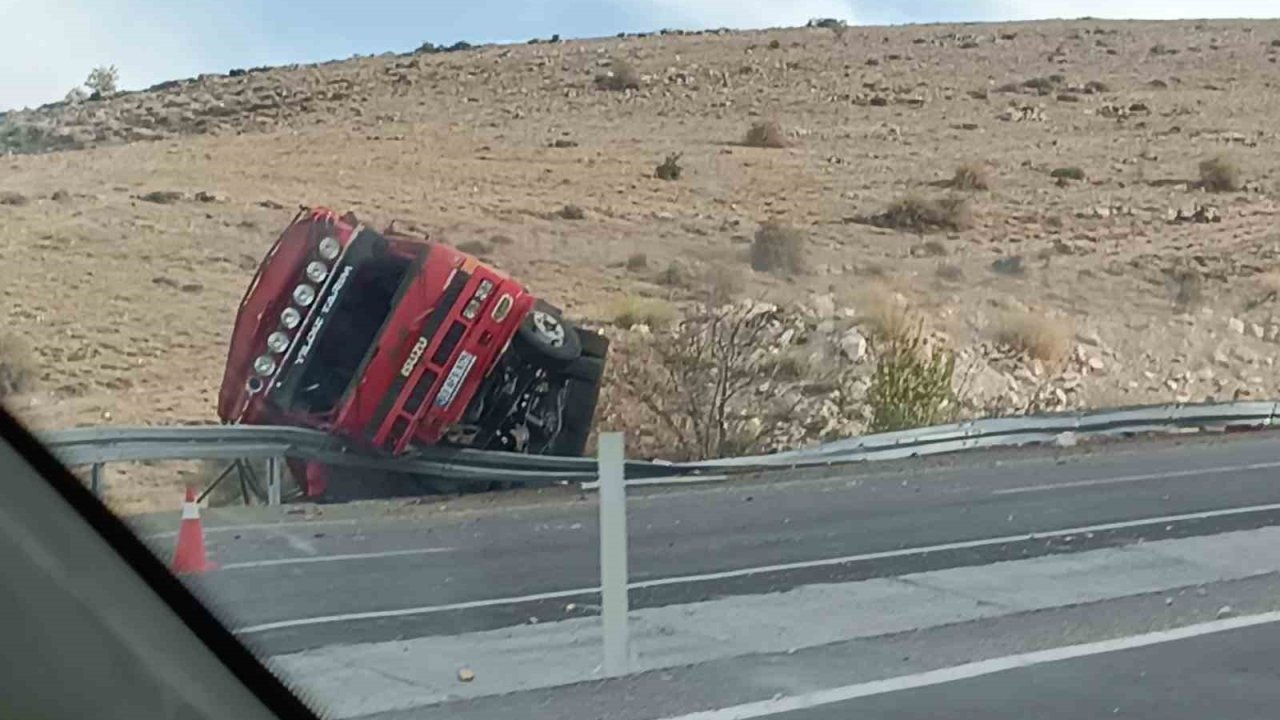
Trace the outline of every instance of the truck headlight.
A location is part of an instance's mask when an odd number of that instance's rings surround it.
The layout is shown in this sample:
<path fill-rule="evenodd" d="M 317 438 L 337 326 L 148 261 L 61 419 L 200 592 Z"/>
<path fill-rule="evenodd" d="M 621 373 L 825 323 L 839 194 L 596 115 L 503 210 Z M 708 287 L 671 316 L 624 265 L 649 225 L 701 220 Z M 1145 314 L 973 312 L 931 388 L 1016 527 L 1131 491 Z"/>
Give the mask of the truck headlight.
<path fill-rule="evenodd" d="M 478 315 L 481 305 L 481 301 L 479 298 L 473 297 L 465 307 L 462 314 L 465 319 L 474 320 Z"/>
<path fill-rule="evenodd" d="M 303 307 L 308 307 L 314 302 L 316 295 L 316 291 L 314 287 L 305 283 L 299 285 L 293 290 L 292 295 L 294 302 Z"/>
<path fill-rule="evenodd" d="M 306 267 L 306 275 L 308 279 L 315 283 L 320 284 L 326 279 L 329 273 L 329 268 L 325 263 L 318 261 L 312 261 Z"/>
<path fill-rule="evenodd" d="M 266 343 L 269 349 L 275 353 L 283 353 L 288 347 L 290 343 L 290 338 L 288 333 L 277 331 L 270 334 L 267 338 Z"/>
<path fill-rule="evenodd" d="M 480 284 L 475 294 L 475 298 L 482 301 L 486 299 L 491 293 L 494 287 L 494 283 L 489 280 L 483 280 Z"/>
<path fill-rule="evenodd" d="M 263 355 L 255 359 L 253 363 L 253 368 L 255 373 L 261 376 L 269 376 L 277 369 L 276 361 L 268 355 Z"/>
<path fill-rule="evenodd" d="M 301 314 L 296 308 L 288 307 L 283 310 L 280 317 L 282 325 L 287 329 L 295 329 L 300 323 L 302 318 Z"/>
<path fill-rule="evenodd" d="M 318 248 L 319 255 L 326 260 L 332 261 L 338 257 L 341 252 L 341 245 L 336 239 L 330 236 L 327 236 L 320 241 Z"/>

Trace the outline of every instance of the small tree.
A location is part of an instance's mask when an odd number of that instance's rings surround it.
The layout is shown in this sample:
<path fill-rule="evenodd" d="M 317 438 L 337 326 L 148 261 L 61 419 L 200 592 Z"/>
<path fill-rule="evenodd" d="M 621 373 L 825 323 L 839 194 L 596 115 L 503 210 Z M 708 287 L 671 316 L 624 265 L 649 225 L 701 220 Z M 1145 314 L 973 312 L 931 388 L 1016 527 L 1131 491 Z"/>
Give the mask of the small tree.
<path fill-rule="evenodd" d="M 658 427 L 650 430 L 663 438 L 666 451 L 681 459 L 693 460 L 738 455 L 758 450 L 766 436 L 781 418 L 748 403 L 752 387 L 775 378 L 783 368 L 766 349 L 771 326 L 777 319 L 776 309 L 748 301 L 717 307 L 709 307 L 677 324 L 657 342 L 649 341 L 619 358 L 612 373 L 621 390 L 655 417 Z M 774 411 L 786 417 L 786 409 Z"/>
<path fill-rule="evenodd" d="M 84 84 L 93 94 L 99 97 L 107 97 L 117 92 L 118 70 L 115 65 L 95 67 L 89 74 Z"/>
<path fill-rule="evenodd" d="M 865 398 L 872 414 L 869 428 L 870 432 L 887 432 L 944 423 L 955 418 L 959 403 L 953 384 L 955 365 L 955 355 L 940 346 L 928 347 L 921 324 L 917 324 L 908 332 L 872 337 L 872 352 L 877 363 Z"/>

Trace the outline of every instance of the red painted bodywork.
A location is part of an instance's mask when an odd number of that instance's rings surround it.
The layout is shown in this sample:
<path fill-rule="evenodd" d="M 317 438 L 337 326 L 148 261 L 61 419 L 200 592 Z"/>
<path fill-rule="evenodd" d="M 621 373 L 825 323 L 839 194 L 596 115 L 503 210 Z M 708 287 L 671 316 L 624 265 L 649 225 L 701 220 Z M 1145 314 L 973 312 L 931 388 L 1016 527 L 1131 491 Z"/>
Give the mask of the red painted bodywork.
<path fill-rule="evenodd" d="M 381 233 L 391 254 L 407 258 L 423 257 L 426 261 L 410 268 L 409 278 L 375 342 L 376 352 L 368 356 L 338 404 L 329 412 L 317 415 L 286 411 L 273 403 L 268 391 L 250 392 L 253 359 L 267 353 L 266 336 L 279 328 L 280 312 L 291 304 L 291 290 L 304 279 L 305 265 L 316 257 L 318 243 L 325 235 L 335 237 L 343 245 L 343 255 L 331 265 L 338 268 L 361 228 L 351 216 L 338 217 L 331 209 L 319 208 L 301 211 L 268 252 L 241 303 L 233 331 L 218 406 L 219 417 L 226 423 L 299 425 L 327 431 L 373 449 L 402 454 L 411 444 L 435 444 L 460 417 L 488 374 L 495 367 L 535 300 L 520 283 L 469 255 L 441 243 L 392 231 Z M 456 303 L 438 326 L 416 364 L 406 364 L 423 329 L 458 270 L 472 274 Z M 451 369 L 464 351 L 475 356 L 475 362 L 451 402 L 441 408 L 433 401 Z M 316 301 L 309 307 L 288 351 L 276 356 L 283 360 L 292 357 L 324 300 L 336 271 L 325 282 Z M 467 328 L 454 348 L 439 364 L 431 360 L 446 332 L 457 321 Z M 487 279 L 495 284 L 474 320 L 467 320 L 462 313 L 481 282 Z M 430 371 L 436 379 L 415 413 L 406 411 L 403 406 L 416 385 Z M 511 296 L 511 308 L 504 318 L 493 320 L 492 309 L 503 295 Z M 383 401 L 398 383 L 397 396 L 388 404 Z"/>

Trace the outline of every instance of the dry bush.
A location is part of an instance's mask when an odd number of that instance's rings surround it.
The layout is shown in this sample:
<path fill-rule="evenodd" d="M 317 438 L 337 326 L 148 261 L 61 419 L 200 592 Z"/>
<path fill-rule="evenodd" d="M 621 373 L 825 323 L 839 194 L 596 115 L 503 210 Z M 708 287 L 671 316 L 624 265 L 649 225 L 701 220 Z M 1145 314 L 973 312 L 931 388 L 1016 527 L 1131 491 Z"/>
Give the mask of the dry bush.
<path fill-rule="evenodd" d="M 1050 177 L 1057 179 L 1061 179 L 1081 181 L 1085 180 L 1086 174 L 1083 169 L 1076 167 L 1061 167 L 1051 170 Z"/>
<path fill-rule="evenodd" d="M 682 156 L 678 153 L 668 155 L 664 161 L 655 168 L 655 176 L 660 179 L 665 180 L 672 181 L 680 179 L 684 168 L 677 163 Z"/>
<path fill-rule="evenodd" d="M 915 326 L 919 324 L 920 319 L 905 298 L 883 285 L 878 284 L 870 286 L 858 294 L 854 304 L 859 308 L 857 315 L 858 323 L 866 329 L 869 338 L 884 343 L 895 342 L 908 335 Z"/>
<path fill-rule="evenodd" d="M 579 206 L 575 204 L 567 204 L 556 213 L 560 218 L 570 220 L 580 220 L 585 218 L 585 211 Z"/>
<path fill-rule="evenodd" d="M 676 309 L 669 303 L 657 299 L 632 296 L 626 296 L 614 302 L 609 312 L 612 324 L 624 328 L 630 328 L 642 324 L 652 329 L 662 329 L 674 322 L 678 316 Z"/>
<path fill-rule="evenodd" d="M 767 221 L 761 225 L 756 234 L 750 249 L 750 261 L 752 268 L 758 271 L 785 274 L 803 273 L 806 265 L 806 238 L 797 228 L 775 221 Z"/>
<path fill-rule="evenodd" d="M 743 144 L 750 147 L 765 148 L 785 148 L 790 145 L 780 125 L 773 121 L 754 123 L 747 132 Z"/>
<path fill-rule="evenodd" d="M 1273 270 L 1259 274 L 1254 277 L 1258 286 L 1268 299 L 1274 299 L 1280 296 L 1280 270 Z"/>
<path fill-rule="evenodd" d="M 960 405 L 953 384 L 955 365 L 955 355 L 937 344 L 931 347 L 924 336 L 922 323 L 915 323 L 904 332 L 871 342 L 871 352 L 876 364 L 865 400 L 872 415 L 868 430 L 872 432 L 888 432 L 945 423 L 954 419 Z"/>
<path fill-rule="evenodd" d="M 733 302 L 742 294 L 746 286 L 745 272 L 739 267 L 716 263 L 709 266 L 702 272 L 699 278 L 701 287 L 702 301 L 709 307 L 716 307 Z"/>
<path fill-rule="evenodd" d="M 959 265 L 947 263 L 943 263 L 938 265 L 936 269 L 936 276 L 946 281 L 953 282 L 958 282 L 964 279 L 963 269 Z"/>
<path fill-rule="evenodd" d="M 1054 364 L 1064 359 L 1070 349 L 1073 333 L 1070 323 L 1064 319 L 1028 312 L 1008 313 L 1000 319 L 995 332 L 995 340 L 1031 358 Z"/>
<path fill-rule="evenodd" d="M 648 267 L 648 259 L 646 254 L 642 253 L 635 253 L 630 255 L 625 262 L 626 269 L 634 271 L 642 270 Z"/>
<path fill-rule="evenodd" d="M 1201 305 L 1204 298 L 1204 283 L 1203 278 L 1199 272 L 1189 269 L 1182 269 L 1173 273 L 1171 279 L 1171 287 L 1175 307 L 1184 311 Z"/>
<path fill-rule="evenodd" d="M 649 338 L 612 354 L 607 376 L 603 422 L 635 425 L 633 436 L 639 436 L 639 444 L 674 460 L 693 460 L 739 455 L 759 450 L 771 430 L 790 415 L 781 408 L 772 415 L 746 400 L 752 388 L 789 370 L 763 349 L 777 313 L 773 308 L 745 301 L 705 311 L 685 319 L 659 338 Z"/>
<path fill-rule="evenodd" d="M 1209 192 L 1234 192 L 1240 190 L 1242 186 L 1240 169 L 1228 156 L 1218 155 L 1204 160 L 1199 164 L 1200 186 Z"/>
<path fill-rule="evenodd" d="M 614 59 L 611 64 L 610 69 L 607 73 L 596 76 L 595 83 L 599 90 L 613 91 L 638 90 L 641 86 L 641 76 L 626 60 Z"/>
<path fill-rule="evenodd" d="M 993 185 L 993 180 L 990 169 L 986 164 L 977 162 L 967 162 L 958 166 L 948 186 L 957 190 L 989 190 Z"/>
<path fill-rule="evenodd" d="M 895 201 L 881 214 L 871 218 L 872 224 L 889 228 L 919 232 L 942 230 L 964 230 L 973 226 L 973 216 L 971 206 L 967 198 L 957 195 L 947 195 L 936 198 L 929 198 L 912 193 Z"/>
<path fill-rule="evenodd" d="M 12 333 L 2 333 L 0 337 L 0 401 L 12 396 L 33 390 L 38 376 L 38 362 L 30 345 L 24 338 Z"/>

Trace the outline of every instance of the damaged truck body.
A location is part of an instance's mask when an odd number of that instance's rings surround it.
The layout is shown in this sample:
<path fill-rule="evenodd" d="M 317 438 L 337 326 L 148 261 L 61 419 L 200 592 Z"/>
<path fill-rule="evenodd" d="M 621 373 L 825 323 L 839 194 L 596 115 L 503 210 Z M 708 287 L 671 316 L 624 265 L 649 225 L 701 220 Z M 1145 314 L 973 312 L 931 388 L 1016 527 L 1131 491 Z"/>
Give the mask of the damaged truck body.
<path fill-rule="evenodd" d="M 445 244 L 390 229 L 380 233 L 366 227 L 350 214 L 340 216 L 327 208 L 302 209 L 267 253 L 238 308 L 217 410 L 223 423 L 294 425 L 330 432 L 370 451 L 401 455 L 423 446 L 441 445 L 548 455 L 582 455 L 592 426 L 608 344 L 603 336 L 565 321 L 558 309 L 529 293 L 521 283 L 482 261 Z M 307 497 L 321 498 L 342 490 L 331 485 L 359 483 L 361 478 L 333 478 L 322 465 L 289 461 Z"/>

